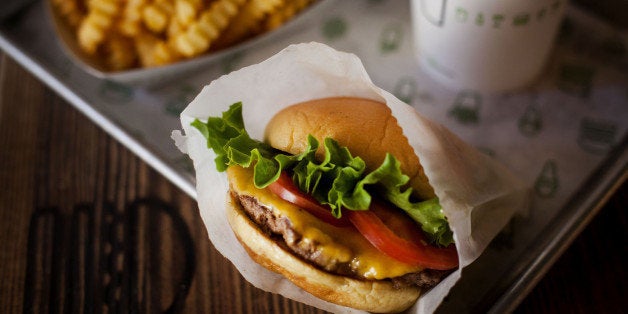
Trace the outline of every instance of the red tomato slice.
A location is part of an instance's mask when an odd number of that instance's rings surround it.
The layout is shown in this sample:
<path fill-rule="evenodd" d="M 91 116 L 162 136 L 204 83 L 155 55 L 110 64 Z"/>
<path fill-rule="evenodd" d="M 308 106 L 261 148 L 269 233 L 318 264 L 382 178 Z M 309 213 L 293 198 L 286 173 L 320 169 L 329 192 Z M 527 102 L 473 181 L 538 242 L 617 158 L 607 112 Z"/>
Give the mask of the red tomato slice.
<path fill-rule="evenodd" d="M 304 209 L 319 219 L 325 222 L 338 227 L 344 227 L 351 226 L 351 222 L 345 217 L 337 218 L 332 215 L 330 208 L 321 204 L 311 196 L 301 191 L 286 172 L 282 172 L 278 180 L 272 183 L 268 187 L 271 192 L 279 196 L 279 197 Z"/>
<path fill-rule="evenodd" d="M 426 243 L 421 232 L 419 231 L 414 223 L 404 218 L 415 226 L 410 226 L 397 218 L 390 216 L 392 209 L 381 209 L 382 204 L 376 204 L 375 201 L 369 210 L 361 211 L 345 211 L 345 214 L 359 231 L 372 245 L 385 254 L 402 262 L 436 270 L 447 270 L 456 268 L 458 265 L 458 259 L 457 252 L 454 245 L 444 248 L 437 248 Z M 378 213 L 381 215 L 387 215 L 387 222 L 395 229 L 395 233 L 378 217 Z M 404 237 L 397 235 L 396 232 L 404 235 Z"/>
<path fill-rule="evenodd" d="M 438 248 L 427 244 L 422 233 L 414 222 L 405 217 L 403 213 L 399 213 L 383 204 L 374 201 L 369 209 L 361 211 L 345 210 L 343 215 L 339 220 L 333 216 L 329 207 L 324 206 L 311 196 L 301 191 L 294 183 L 287 173 L 282 172 L 278 180 L 268 186 L 271 192 L 283 199 L 304 209 L 322 221 L 338 227 L 346 227 L 353 224 L 360 233 L 375 247 L 383 253 L 402 262 L 436 270 L 448 270 L 458 267 L 458 256 L 454 245 L 444 248 Z"/>

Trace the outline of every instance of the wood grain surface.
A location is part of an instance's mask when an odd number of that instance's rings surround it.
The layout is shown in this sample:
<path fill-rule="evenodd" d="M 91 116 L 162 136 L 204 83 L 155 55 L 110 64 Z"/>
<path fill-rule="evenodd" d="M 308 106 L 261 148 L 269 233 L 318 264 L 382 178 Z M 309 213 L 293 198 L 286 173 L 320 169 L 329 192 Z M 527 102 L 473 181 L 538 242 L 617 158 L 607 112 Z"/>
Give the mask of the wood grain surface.
<path fill-rule="evenodd" d="M 0 313 L 155 313 L 164 311 L 172 313 L 316 313 L 320 311 L 257 289 L 245 282 L 232 265 L 217 252 L 209 242 L 194 200 L 186 195 L 11 60 L 3 55 L 0 60 L 0 276 Z"/>
<path fill-rule="evenodd" d="M 0 53 L 0 279 L 0 313 L 180 313 L 321 313 L 321 311 L 257 289 L 244 281 L 232 265 L 215 250 L 207 238 L 195 202 L 5 55 Z M 626 253 L 626 220 L 627 196 L 625 185 L 614 197 L 519 307 L 518 313 L 618 313 L 626 310 Z"/>

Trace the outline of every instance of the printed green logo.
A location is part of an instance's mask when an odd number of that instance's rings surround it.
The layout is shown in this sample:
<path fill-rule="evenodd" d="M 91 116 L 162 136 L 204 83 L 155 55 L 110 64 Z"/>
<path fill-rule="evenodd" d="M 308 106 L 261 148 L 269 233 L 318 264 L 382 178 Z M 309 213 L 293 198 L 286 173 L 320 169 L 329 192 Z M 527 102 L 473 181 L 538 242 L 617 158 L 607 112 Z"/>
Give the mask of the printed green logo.
<path fill-rule="evenodd" d="M 455 20 L 458 22 L 463 23 L 467 22 L 469 14 L 467 10 L 463 8 L 459 7 L 455 9 Z"/>
<path fill-rule="evenodd" d="M 505 19 L 504 15 L 500 14 L 496 14 L 492 15 L 492 23 L 493 21 L 492 27 L 495 28 L 500 28 Z"/>
<path fill-rule="evenodd" d="M 515 15 L 515 17 L 513 19 L 513 25 L 516 26 L 523 26 L 528 24 L 530 20 L 530 14 L 526 13 L 521 14 Z"/>
<path fill-rule="evenodd" d="M 535 136 L 541 131 L 543 127 L 543 123 L 541 115 L 535 104 L 530 104 L 527 108 L 523 115 L 519 118 L 518 125 L 520 131 L 524 136 L 531 137 Z"/>
<path fill-rule="evenodd" d="M 100 86 L 99 94 L 102 99 L 112 103 L 128 103 L 133 99 L 134 95 L 134 90 L 130 87 L 124 84 L 117 82 L 109 80 L 104 80 Z"/>
<path fill-rule="evenodd" d="M 392 52 L 397 51 L 402 43 L 403 32 L 402 29 L 402 24 L 390 24 L 385 26 L 380 37 L 380 49 L 382 53 L 388 53 Z"/>
<path fill-rule="evenodd" d="M 483 13 L 479 13 L 476 17 L 475 20 L 475 24 L 479 26 L 483 26 L 485 22 L 485 18 Z"/>
<path fill-rule="evenodd" d="M 546 161 L 540 173 L 535 182 L 535 190 L 538 195 L 544 198 L 549 198 L 553 197 L 556 193 L 559 187 L 559 180 L 557 166 L 557 162 L 551 159 Z"/>
<path fill-rule="evenodd" d="M 459 92 L 455 99 L 453 107 L 449 110 L 449 115 L 453 117 L 461 123 L 464 124 L 476 124 L 480 122 L 479 113 L 482 103 L 482 96 L 478 93 L 474 91 L 468 90 L 464 90 Z"/>
<path fill-rule="evenodd" d="M 417 93 L 417 83 L 413 77 L 401 77 L 396 84 L 394 90 L 394 95 L 402 101 L 406 103 L 406 104 L 410 104 Z"/>
<path fill-rule="evenodd" d="M 456 7 L 453 13 L 453 18 L 456 23 L 472 23 L 478 26 L 484 26 L 487 20 L 491 20 L 490 27 L 498 29 L 502 28 L 503 25 L 510 25 L 513 27 L 520 27 L 528 25 L 535 21 L 540 22 L 547 18 L 550 15 L 556 16 L 564 1 L 558 0 L 550 4 L 543 4 L 537 8 L 527 12 L 518 12 L 515 14 L 506 14 L 502 12 L 481 12 L 473 11 L 467 8 L 461 7 Z"/>
<path fill-rule="evenodd" d="M 616 140 L 618 132 L 618 128 L 616 124 L 607 121 L 595 120 L 586 117 L 581 120 L 578 139 L 577 141 L 580 147 L 585 151 L 596 154 L 603 154 L 611 150 Z"/>
<path fill-rule="evenodd" d="M 171 97 L 165 104 L 164 108 L 166 113 L 175 116 L 179 116 L 180 114 L 185 108 L 194 98 L 198 93 L 197 89 L 193 86 L 185 85 L 180 88 L 178 92 Z"/>
<path fill-rule="evenodd" d="M 564 92 L 584 98 L 588 97 L 592 89 L 593 81 L 595 72 L 593 68 L 585 65 L 567 64 L 563 64 L 559 70 L 558 77 L 557 87 Z"/>
<path fill-rule="evenodd" d="M 322 30 L 323 36 L 328 40 L 334 40 L 343 37 L 347 31 L 348 27 L 347 22 L 341 17 L 331 17 L 324 22 Z"/>

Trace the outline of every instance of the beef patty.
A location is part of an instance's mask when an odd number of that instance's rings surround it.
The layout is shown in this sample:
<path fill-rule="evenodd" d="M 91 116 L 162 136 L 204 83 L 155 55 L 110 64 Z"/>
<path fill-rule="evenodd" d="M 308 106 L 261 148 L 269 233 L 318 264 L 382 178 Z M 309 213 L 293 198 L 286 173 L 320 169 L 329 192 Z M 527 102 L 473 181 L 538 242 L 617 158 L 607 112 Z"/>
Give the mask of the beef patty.
<path fill-rule="evenodd" d="M 310 241 L 304 241 L 303 237 L 293 228 L 290 220 L 286 217 L 277 217 L 272 209 L 258 202 L 256 198 L 248 195 L 240 195 L 231 190 L 233 197 L 239 201 L 242 208 L 253 221 L 266 233 L 279 241 L 276 241 L 286 248 L 310 263 L 331 273 L 358 278 L 360 277 L 352 270 L 350 263 L 338 261 L 331 256 L 323 254 L 317 244 Z M 423 289 L 428 289 L 439 283 L 450 271 L 446 271 L 426 269 L 422 271 L 408 274 L 390 279 L 393 283 L 395 287 L 402 287 L 412 285 L 417 286 Z"/>

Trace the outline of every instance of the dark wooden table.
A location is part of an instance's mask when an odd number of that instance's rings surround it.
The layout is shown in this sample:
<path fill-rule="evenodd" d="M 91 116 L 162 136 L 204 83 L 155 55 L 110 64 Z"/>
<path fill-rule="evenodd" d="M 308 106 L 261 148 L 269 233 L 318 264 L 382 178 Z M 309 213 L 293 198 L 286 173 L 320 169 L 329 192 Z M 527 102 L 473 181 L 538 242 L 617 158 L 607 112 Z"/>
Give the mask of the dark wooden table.
<path fill-rule="evenodd" d="M 316 313 L 320 311 L 256 289 L 243 280 L 232 265 L 213 248 L 206 235 L 195 202 L 4 54 L 0 54 L 0 279 L 0 313 L 111 312 L 120 313 L 135 312 L 242 313 Z M 614 196 L 519 307 L 519 313 L 618 313 L 626 310 L 626 238 L 627 189 L 625 184 Z"/>

